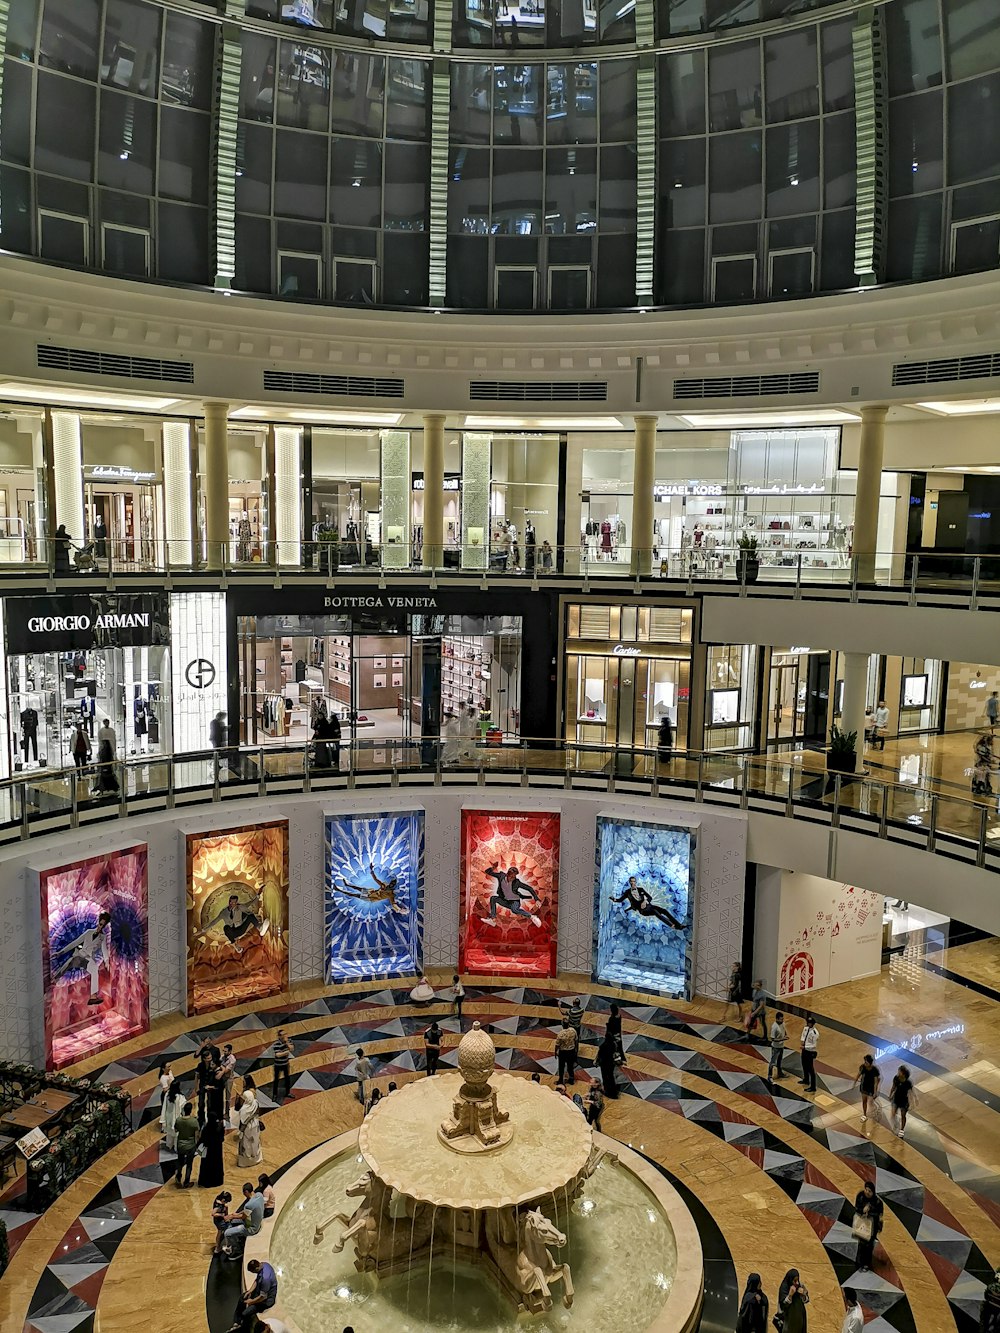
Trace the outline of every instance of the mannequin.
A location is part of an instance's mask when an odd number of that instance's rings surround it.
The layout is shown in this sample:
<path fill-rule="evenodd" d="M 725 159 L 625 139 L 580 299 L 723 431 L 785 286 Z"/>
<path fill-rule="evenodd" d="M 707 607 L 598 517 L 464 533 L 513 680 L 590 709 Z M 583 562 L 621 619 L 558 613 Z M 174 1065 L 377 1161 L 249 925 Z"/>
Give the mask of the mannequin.
<path fill-rule="evenodd" d="M 27 764 L 30 748 L 34 762 L 38 761 L 37 734 L 39 720 L 37 711 L 33 705 L 32 696 L 20 715 L 21 729 L 21 744 L 25 762 Z"/>
<path fill-rule="evenodd" d="M 107 554 L 107 530 L 103 514 L 98 513 L 95 520 L 93 533 L 95 545 L 95 554 L 97 558 L 106 558 Z"/>
<path fill-rule="evenodd" d="M 243 511 L 237 527 L 237 560 L 241 562 L 249 561 L 251 557 L 252 530 L 247 511 Z"/>
<path fill-rule="evenodd" d="M 531 574 L 535 572 L 536 550 L 536 534 L 532 523 L 528 520 L 525 527 L 524 541 L 525 547 L 525 568 L 527 573 Z"/>
<path fill-rule="evenodd" d="M 519 570 L 521 566 L 520 557 L 520 550 L 518 544 L 518 532 L 516 526 L 512 520 L 508 527 L 508 533 L 510 540 L 511 562 L 513 569 Z"/>

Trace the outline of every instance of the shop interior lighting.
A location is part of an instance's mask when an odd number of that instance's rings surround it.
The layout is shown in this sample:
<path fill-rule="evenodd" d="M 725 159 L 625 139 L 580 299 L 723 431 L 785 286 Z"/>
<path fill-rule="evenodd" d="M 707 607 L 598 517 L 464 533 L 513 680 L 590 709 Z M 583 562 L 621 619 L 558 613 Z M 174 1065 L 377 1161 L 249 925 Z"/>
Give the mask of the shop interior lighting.
<path fill-rule="evenodd" d="M 538 431 L 602 430 L 621 430 L 623 422 L 616 416 L 575 417 L 548 417 L 520 418 L 501 416 L 486 416 L 470 415 L 465 417 L 464 425 L 468 429 L 492 430 L 509 433 L 521 430 Z"/>
<path fill-rule="evenodd" d="M 951 416 L 956 416 L 986 414 L 994 414 L 1000 412 L 1000 399 L 983 399 L 981 400 L 958 400 L 947 402 L 922 402 L 915 404 L 920 409 L 940 415 Z"/>
<path fill-rule="evenodd" d="M 0 382 L 0 400 L 36 403 L 40 406 L 52 406 L 85 407 L 157 412 L 176 406 L 179 400 L 175 398 L 160 398 L 140 396 L 127 396 L 54 386 L 48 387 L 26 385 L 13 382 Z"/>
<path fill-rule="evenodd" d="M 738 413 L 680 413 L 678 418 L 693 427 L 711 427 L 725 429 L 752 429 L 758 427 L 815 426 L 847 424 L 859 421 L 861 415 L 840 409 L 820 408 L 821 409 L 773 413 L 748 412 Z"/>

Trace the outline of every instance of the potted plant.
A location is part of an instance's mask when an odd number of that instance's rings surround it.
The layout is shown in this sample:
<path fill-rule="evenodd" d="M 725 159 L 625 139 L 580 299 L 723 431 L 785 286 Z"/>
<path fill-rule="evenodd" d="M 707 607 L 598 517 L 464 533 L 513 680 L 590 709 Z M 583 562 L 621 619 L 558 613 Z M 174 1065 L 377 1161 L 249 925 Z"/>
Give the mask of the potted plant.
<path fill-rule="evenodd" d="M 748 584 L 757 582 L 760 566 L 757 538 L 744 531 L 740 535 L 738 543 L 737 575 L 739 582 Z"/>
<path fill-rule="evenodd" d="M 844 731 L 834 723 L 830 732 L 830 745 L 827 755 L 827 771 L 855 774 L 856 769 L 857 750 L 856 752 L 857 731 Z"/>

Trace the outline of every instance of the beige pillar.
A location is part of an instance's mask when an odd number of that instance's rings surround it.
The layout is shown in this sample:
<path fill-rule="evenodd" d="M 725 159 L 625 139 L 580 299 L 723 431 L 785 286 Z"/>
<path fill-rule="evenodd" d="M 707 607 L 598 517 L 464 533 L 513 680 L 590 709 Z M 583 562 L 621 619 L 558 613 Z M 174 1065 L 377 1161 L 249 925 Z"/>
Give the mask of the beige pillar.
<path fill-rule="evenodd" d="M 222 402 L 206 402 L 204 406 L 205 422 L 205 503 L 207 554 L 208 569 L 223 569 L 228 557 L 229 527 L 229 476 L 227 423 L 229 404 Z"/>
<path fill-rule="evenodd" d="M 838 725 L 845 732 L 855 731 L 857 735 L 856 746 L 856 770 L 863 768 L 864 736 L 864 725 L 866 702 L 868 655 L 861 653 L 844 653 L 844 692 L 841 718 Z"/>
<path fill-rule="evenodd" d="M 654 505 L 655 457 L 657 417 L 653 415 L 642 415 L 634 417 L 635 433 L 633 475 L 632 527 L 631 540 L 631 570 L 633 574 L 648 574 L 650 570 Z"/>
<path fill-rule="evenodd" d="M 874 581 L 879 507 L 887 411 L 887 405 L 862 407 L 862 420 L 859 450 L 854 522 L 853 551 L 858 580 Z"/>
<path fill-rule="evenodd" d="M 444 437 L 445 415 L 437 413 L 429 413 L 423 415 L 423 476 L 424 484 L 422 566 L 427 569 L 440 569 L 443 565 L 443 499 L 444 477 Z"/>

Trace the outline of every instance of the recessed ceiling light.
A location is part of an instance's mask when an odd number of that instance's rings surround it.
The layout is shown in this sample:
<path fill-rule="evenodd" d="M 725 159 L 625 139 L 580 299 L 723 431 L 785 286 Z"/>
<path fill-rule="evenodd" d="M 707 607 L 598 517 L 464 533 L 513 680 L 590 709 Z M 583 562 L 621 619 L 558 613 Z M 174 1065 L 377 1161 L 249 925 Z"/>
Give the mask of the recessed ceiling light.
<path fill-rule="evenodd" d="M 143 411 L 162 411 L 177 404 L 177 398 L 159 398 L 134 395 L 128 396 L 55 386 L 34 386 L 4 381 L 0 386 L 0 400 L 17 401 L 55 407 L 64 406 L 102 408 Z"/>
<path fill-rule="evenodd" d="M 617 416 L 574 417 L 547 417 L 525 418 L 482 416 L 471 415 L 465 417 L 464 425 L 468 429 L 494 430 L 499 432 L 524 430 L 543 431 L 596 430 L 622 430 L 623 423 Z"/>
<path fill-rule="evenodd" d="M 960 400 L 940 402 L 922 402 L 915 404 L 918 408 L 941 415 L 952 416 L 987 414 L 994 414 L 1000 412 L 1000 399 L 985 399 L 981 400 Z"/>
<path fill-rule="evenodd" d="M 309 410 L 288 408 L 272 405 L 248 405 L 236 409 L 229 414 L 229 420 L 251 420 L 257 422 L 265 422 L 271 420 L 307 424 L 353 426 L 378 426 L 391 427 L 399 424 L 403 414 L 396 412 L 369 412 L 347 409 L 340 411 Z"/>
<path fill-rule="evenodd" d="M 812 410 L 779 412 L 709 413 L 678 414 L 681 420 L 692 426 L 711 427 L 726 429 L 753 429 L 759 427 L 808 426 L 824 426 L 858 422 L 861 416 L 840 409 L 828 408 L 819 408 Z"/>

